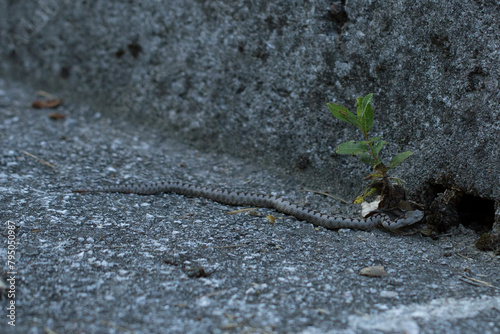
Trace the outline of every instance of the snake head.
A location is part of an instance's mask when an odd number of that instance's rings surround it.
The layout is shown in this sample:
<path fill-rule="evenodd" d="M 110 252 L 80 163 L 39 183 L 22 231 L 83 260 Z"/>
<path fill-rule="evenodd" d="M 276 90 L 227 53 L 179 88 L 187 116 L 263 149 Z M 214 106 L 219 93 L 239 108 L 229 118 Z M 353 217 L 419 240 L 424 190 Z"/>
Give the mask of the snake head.
<path fill-rule="evenodd" d="M 409 211 L 405 211 L 402 215 L 395 219 L 391 220 L 387 219 L 382 221 L 382 226 L 389 230 L 394 230 L 417 223 L 424 217 L 424 212 L 420 210 L 413 210 Z"/>

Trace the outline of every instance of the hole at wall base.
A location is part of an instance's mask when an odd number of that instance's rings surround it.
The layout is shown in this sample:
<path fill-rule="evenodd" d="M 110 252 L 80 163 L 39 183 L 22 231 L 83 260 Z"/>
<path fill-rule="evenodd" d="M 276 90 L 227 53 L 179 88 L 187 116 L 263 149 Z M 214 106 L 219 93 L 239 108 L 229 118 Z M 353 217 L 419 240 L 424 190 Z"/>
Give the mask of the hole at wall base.
<path fill-rule="evenodd" d="M 438 233 L 445 233 L 452 227 L 458 226 L 460 224 L 479 233 L 483 233 L 491 231 L 494 222 L 495 214 L 495 201 L 487 199 L 467 193 L 455 187 L 447 187 L 437 184 L 432 184 L 423 191 L 421 200 L 427 207 L 426 214 L 426 218 L 429 228 Z"/>
<path fill-rule="evenodd" d="M 493 226 L 495 215 L 495 208 L 494 201 L 475 196 L 468 194 L 464 194 L 461 198 L 457 205 L 458 223 L 482 234 L 491 231 Z"/>

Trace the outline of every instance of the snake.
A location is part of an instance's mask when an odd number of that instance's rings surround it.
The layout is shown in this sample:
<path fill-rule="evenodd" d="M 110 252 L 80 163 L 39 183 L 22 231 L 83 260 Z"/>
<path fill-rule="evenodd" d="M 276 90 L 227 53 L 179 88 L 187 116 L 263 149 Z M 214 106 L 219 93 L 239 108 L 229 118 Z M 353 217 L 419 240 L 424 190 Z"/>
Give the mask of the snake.
<path fill-rule="evenodd" d="M 93 188 L 73 190 L 74 193 L 119 193 L 145 195 L 154 195 L 162 193 L 174 193 L 190 197 L 200 197 L 231 206 L 249 206 L 273 209 L 277 211 L 311 223 L 315 226 L 333 230 L 343 229 L 370 230 L 380 225 L 389 230 L 394 230 L 414 224 L 423 218 L 423 212 L 419 210 L 398 210 L 404 213 L 394 218 L 385 212 L 378 210 L 373 211 L 364 217 L 354 218 L 330 215 L 297 205 L 284 198 L 278 196 L 265 194 L 257 194 L 249 192 L 240 192 L 214 188 L 177 181 L 159 181 L 161 182 L 127 184 Z"/>

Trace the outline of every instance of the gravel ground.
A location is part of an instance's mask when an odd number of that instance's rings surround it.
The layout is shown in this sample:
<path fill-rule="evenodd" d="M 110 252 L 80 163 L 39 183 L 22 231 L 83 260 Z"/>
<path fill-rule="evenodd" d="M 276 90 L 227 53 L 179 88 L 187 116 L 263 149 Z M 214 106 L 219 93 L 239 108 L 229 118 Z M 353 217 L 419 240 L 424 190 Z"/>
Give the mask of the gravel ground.
<path fill-rule="evenodd" d="M 67 102 L 57 109 L 33 109 L 30 104 L 36 97 L 33 88 L 0 79 L 0 209 L 2 245 L 0 251 L 4 289 L 1 301 L 0 333 L 418 333 L 500 333 L 500 258 L 473 248 L 476 232 L 460 227 L 435 240 L 422 236 L 416 227 L 400 234 L 383 231 L 326 230 L 267 209 L 231 214 L 236 208 L 203 199 L 170 194 L 147 196 L 116 194 L 73 194 L 71 189 L 125 182 L 176 179 L 224 188 L 276 194 L 330 213 L 337 212 L 357 214 L 354 209 L 330 198 L 304 191 L 307 185 L 297 182 L 293 175 L 272 166 L 259 166 L 223 155 L 197 151 L 162 132 L 120 120 L 104 118 L 90 106 Z M 388 275 L 380 277 L 360 276 L 361 268 L 382 265 Z M 53 120 L 49 116 L 53 111 L 64 115 L 63 119 Z M 15 248 L 8 248 L 9 237 L 16 240 Z M 267 214 L 278 218 L 273 224 L 266 218 Z M 8 250 L 16 253 L 8 262 Z"/>

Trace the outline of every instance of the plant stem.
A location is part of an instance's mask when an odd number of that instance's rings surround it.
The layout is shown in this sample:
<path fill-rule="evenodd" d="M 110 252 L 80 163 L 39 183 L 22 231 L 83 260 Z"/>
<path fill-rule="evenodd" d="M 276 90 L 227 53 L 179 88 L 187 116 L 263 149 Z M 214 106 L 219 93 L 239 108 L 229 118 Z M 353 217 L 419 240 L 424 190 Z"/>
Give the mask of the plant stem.
<path fill-rule="evenodd" d="M 382 175 L 382 179 L 387 177 L 387 167 L 380 161 L 379 156 L 374 154 L 373 148 L 373 144 L 369 139 L 368 133 L 364 131 L 362 131 L 363 135 L 364 135 L 367 142 L 370 150 L 369 153 L 374 160 L 379 163 L 374 166 L 373 167 L 376 171 Z"/>
<path fill-rule="evenodd" d="M 366 140 L 367 140 L 370 151 L 371 152 L 369 152 L 372 157 L 373 158 L 377 161 L 379 160 L 378 156 L 376 156 L 374 152 L 372 146 L 374 144 L 369 141 L 368 133 L 367 133 L 363 131 L 363 135 L 364 135 Z"/>

